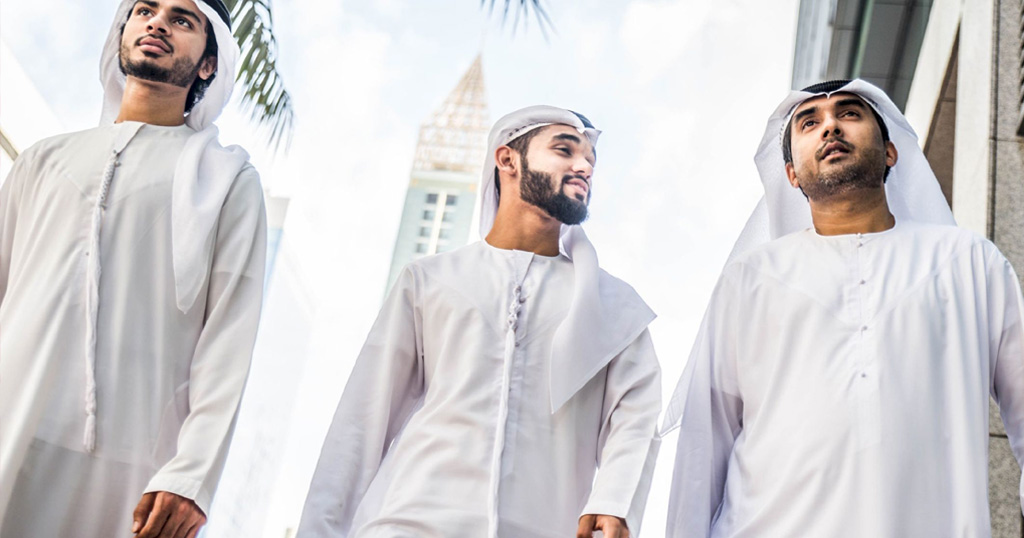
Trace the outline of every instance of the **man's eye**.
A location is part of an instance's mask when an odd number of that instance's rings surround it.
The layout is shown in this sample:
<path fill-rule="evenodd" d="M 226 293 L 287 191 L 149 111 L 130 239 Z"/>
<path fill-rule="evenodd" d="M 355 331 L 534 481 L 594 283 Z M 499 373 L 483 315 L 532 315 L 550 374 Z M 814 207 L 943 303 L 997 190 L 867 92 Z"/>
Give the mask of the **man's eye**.
<path fill-rule="evenodd" d="M 148 8 L 144 7 L 141 7 L 136 10 L 136 14 L 139 15 L 147 15 L 151 14 L 151 12 Z"/>
<path fill-rule="evenodd" d="M 183 18 L 178 18 L 175 22 L 187 28 L 191 28 L 193 26 L 192 25 L 188 20 Z"/>
<path fill-rule="evenodd" d="M 802 122 L 801 126 L 802 130 L 812 126 L 816 123 L 814 120 L 804 120 L 806 121 Z"/>
<path fill-rule="evenodd" d="M 556 148 L 556 150 L 567 156 L 571 156 L 571 151 L 567 148 L 563 147 Z"/>
<path fill-rule="evenodd" d="M 851 110 L 843 113 L 843 116 L 858 117 L 859 117 L 859 113 L 855 111 Z"/>

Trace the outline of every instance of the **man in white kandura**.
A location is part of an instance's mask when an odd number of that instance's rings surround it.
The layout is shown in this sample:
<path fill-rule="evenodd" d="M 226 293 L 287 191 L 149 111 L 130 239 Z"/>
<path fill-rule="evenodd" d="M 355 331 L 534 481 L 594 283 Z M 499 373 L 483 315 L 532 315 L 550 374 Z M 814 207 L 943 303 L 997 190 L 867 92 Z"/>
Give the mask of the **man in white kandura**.
<path fill-rule="evenodd" d="M 1024 333 L 1020 284 L 1011 266 L 991 241 L 955 226 L 947 203 L 906 119 L 881 90 L 861 80 L 825 82 L 790 94 L 772 115 L 756 158 L 766 194 L 743 232 L 713 294 L 699 336 L 666 417 L 666 428 L 680 426 L 667 535 L 674 538 L 817 537 L 990 537 L 987 477 L 990 394 L 998 403 L 1017 461 L 1024 457 Z"/>
<path fill-rule="evenodd" d="M 23 151 L 0 190 L 0 534 L 4 538 L 46 537 L 107 538 L 136 532 L 143 537 L 192 537 L 204 522 L 227 452 L 237 407 L 249 367 L 261 305 L 267 229 L 259 178 L 241 147 L 221 148 L 213 122 L 230 98 L 238 52 L 229 28 L 229 12 L 220 0 L 125 0 L 118 8 L 100 63 L 105 99 L 100 127 L 47 139 Z"/>
<path fill-rule="evenodd" d="M 590 536 L 597 529 L 610 538 L 637 536 L 657 451 L 656 422 L 660 404 L 659 368 L 647 327 L 655 316 L 630 286 L 599 269 L 595 250 L 578 224 L 586 218 L 599 132 L 580 114 L 549 106 L 531 106 L 501 118 L 491 131 L 481 187 L 481 234 L 486 240 L 408 264 L 391 291 L 355 365 L 330 428 L 308 496 L 297 536 L 304 538 L 350 537 L 557 538 Z"/>

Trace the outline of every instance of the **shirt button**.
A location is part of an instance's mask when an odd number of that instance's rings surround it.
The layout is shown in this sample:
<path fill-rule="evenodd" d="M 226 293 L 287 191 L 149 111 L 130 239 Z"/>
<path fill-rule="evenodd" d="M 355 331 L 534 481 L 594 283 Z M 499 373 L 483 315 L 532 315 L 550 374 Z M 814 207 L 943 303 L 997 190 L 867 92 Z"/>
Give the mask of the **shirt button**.
<path fill-rule="evenodd" d="M 862 326 L 861 329 L 862 332 L 868 330 L 868 326 L 864 325 L 866 326 Z"/>
<path fill-rule="evenodd" d="M 860 285 L 864 285 L 866 284 L 866 280 L 862 279 L 862 281 L 861 279 L 859 283 Z"/>
<path fill-rule="evenodd" d="M 862 378 L 866 378 L 867 376 L 867 374 L 863 372 L 862 371 L 861 376 Z"/>

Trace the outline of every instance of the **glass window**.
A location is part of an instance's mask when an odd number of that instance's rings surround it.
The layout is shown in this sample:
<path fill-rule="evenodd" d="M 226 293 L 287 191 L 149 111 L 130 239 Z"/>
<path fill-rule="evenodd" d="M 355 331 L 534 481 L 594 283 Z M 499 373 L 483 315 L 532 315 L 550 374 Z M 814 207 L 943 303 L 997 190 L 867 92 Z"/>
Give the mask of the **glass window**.
<path fill-rule="evenodd" d="M 434 193 L 429 193 L 426 197 L 426 202 L 429 204 L 436 204 L 438 199 L 438 194 Z"/>
<path fill-rule="evenodd" d="M 446 199 L 446 206 L 452 206 L 456 205 L 458 199 L 456 195 L 448 195 Z"/>
<path fill-rule="evenodd" d="M 439 238 L 444 239 L 449 239 L 451 235 L 451 230 L 449 229 L 441 229 L 440 231 Z"/>
<path fill-rule="evenodd" d="M 431 233 L 431 229 L 428 227 L 421 227 L 419 232 L 419 236 L 422 237 L 430 237 Z"/>
<path fill-rule="evenodd" d="M 429 246 L 425 243 L 417 243 L 416 246 L 416 253 L 426 253 Z"/>
<path fill-rule="evenodd" d="M 423 212 L 423 220 L 433 221 L 435 217 L 435 212 L 432 210 L 427 210 Z"/>
<path fill-rule="evenodd" d="M 443 215 L 442 219 L 444 222 L 448 222 L 454 219 L 454 217 L 453 213 L 449 212 L 445 212 Z"/>

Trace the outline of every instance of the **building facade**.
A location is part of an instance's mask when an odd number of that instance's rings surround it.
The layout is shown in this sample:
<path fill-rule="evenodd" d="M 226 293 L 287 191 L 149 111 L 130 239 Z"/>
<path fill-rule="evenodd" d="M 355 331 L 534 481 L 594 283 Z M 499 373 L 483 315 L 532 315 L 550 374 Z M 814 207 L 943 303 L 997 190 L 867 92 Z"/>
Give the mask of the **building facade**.
<path fill-rule="evenodd" d="M 405 264 L 421 257 L 450 250 L 466 244 L 473 228 L 478 186 L 489 127 L 489 118 L 480 57 L 478 56 L 442 104 L 421 127 L 410 179 L 395 245 L 387 285 L 389 291 Z"/>
<path fill-rule="evenodd" d="M 1023 0 L 801 0 L 792 87 L 796 89 L 822 80 L 860 77 L 885 89 L 902 109 L 916 131 L 959 225 L 987 236 L 999 247 L 1020 274 L 1024 272 L 1024 23 Z M 1018 538 L 1023 536 L 1021 511 L 1020 472 L 995 405 L 990 406 L 990 499 L 993 538 Z"/>

